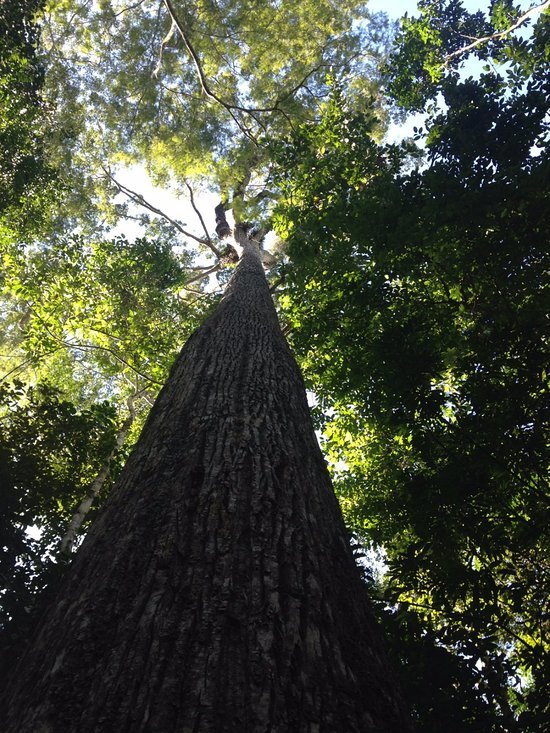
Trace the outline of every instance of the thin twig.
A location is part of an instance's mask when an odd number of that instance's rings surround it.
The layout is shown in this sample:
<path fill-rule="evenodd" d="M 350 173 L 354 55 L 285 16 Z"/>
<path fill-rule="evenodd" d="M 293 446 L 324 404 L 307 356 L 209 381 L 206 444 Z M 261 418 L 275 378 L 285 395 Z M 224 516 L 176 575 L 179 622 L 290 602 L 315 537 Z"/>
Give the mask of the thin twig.
<path fill-rule="evenodd" d="M 60 346 L 34 357 L 30 357 L 14 367 L 9 371 L 5 374 L 0 377 L 0 382 L 4 381 L 12 374 L 23 369 L 30 364 L 41 361 L 45 357 L 57 352 L 64 348 Z"/>
<path fill-rule="evenodd" d="M 79 350 L 91 350 L 89 349 L 100 350 L 109 353 L 118 361 L 127 367 L 139 376 L 148 381 L 159 386 L 163 384 L 141 372 L 127 361 L 111 348 L 92 344 L 81 344 L 72 342 L 68 342 L 53 333 L 45 321 L 34 309 L 30 304 L 27 305 L 41 323 L 50 337 L 66 348 L 73 348 Z"/>
<path fill-rule="evenodd" d="M 123 8 L 114 15 L 114 17 L 117 17 L 126 12 L 136 8 L 143 4 L 146 0 L 137 0 L 139 1 L 129 6 Z"/>
<path fill-rule="evenodd" d="M 207 277 L 211 274 L 220 270 L 222 266 L 221 262 L 217 262 L 214 266 L 210 267 L 209 269 L 194 276 L 189 279 L 185 282 L 183 287 Z"/>
<path fill-rule="evenodd" d="M 67 342 L 51 334 L 52 338 L 56 339 L 59 343 L 68 348 L 80 350 L 100 350 L 109 353 L 118 361 L 127 367 L 139 376 L 153 384 L 160 386 L 164 385 L 145 374 L 144 374 L 109 347 L 104 347 L 99 345 L 87 344 L 83 344 L 71 342 Z"/>

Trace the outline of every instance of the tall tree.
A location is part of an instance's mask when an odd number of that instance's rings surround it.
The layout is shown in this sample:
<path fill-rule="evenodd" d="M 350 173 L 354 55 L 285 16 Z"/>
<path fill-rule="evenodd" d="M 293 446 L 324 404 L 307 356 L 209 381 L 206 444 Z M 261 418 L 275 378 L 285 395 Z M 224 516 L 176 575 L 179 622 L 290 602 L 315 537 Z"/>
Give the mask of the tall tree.
<path fill-rule="evenodd" d="M 405 731 L 410 729 L 372 621 L 365 590 L 350 550 L 340 512 L 312 426 L 301 376 L 280 330 L 256 243 L 238 228 L 235 245 L 243 254 L 220 306 L 187 342 L 154 406 L 136 448 L 69 571 L 60 594 L 38 630 L 10 685 L 4 729 L 8 731 L 185 731 Z"/>
<path fill-rule="evenodd" d="M 347 74 L 372 65 L 362 45 L 366 35 L 360 24 L 365 15 L 364 3 L 357 0 L 335 3 L 253 2 L 201 3 L 148 1 L 130 4 L 118 0 L 95 3 L 76 1 L 47 4 L 44 20 L 43 57 L 47 68 L 46 89 L 55 110 L 55 121 L 48 142 L 48 154 L 65 179 L 62 228 L 67 229 L 78 213 L 78 228 L 87 234 L 70 248 L 57 238 L 13 255 L 30 263 L 23 279 L 11 270 L 9 298 L 16 302 L 25 331 L 24 358 L 9 366 L 18 368 L 29 356 L 52 365 L 48 352 L 71 368 L 78 354 L 88 373 L 97 367 L 108 374 L 105 389 L 109 395 L 133 371 L 155 379 L 158 357 L 148 346 L 164 347 L 175 326 L 166 318 L 155 325 L 139 314 L 143 307 L 160 305 L 155 296 L 142 300 L 127 292 L 129 276 L 126 244 L 112 242 L 120 257 L 116 268 L 98 267 L 92 282 L 80 256 L 90 248 L 90 231 L 99 226 L 112 225 L 124 208 L 111 200 L 122 191 L 135 202 L 145 200 L 119 184 L 113 169 L 122 161 L 142 161 L 159 177 L 174 176 L 179 186 L 187 188 L 187 177 L 209 174 L 226 202 L 242 212 L 246 198 L 248 212 L 263 200 L 264 179 L 253 174 L 265 172 L 266 154 L 261 137 L 290 128 L 295 120 L 313 116 L 326 90 L 326 75 L 330 68 Z M 189 238 L 223 259 L 203 226 L 205 236 Z M 138 282 L 150 253 L 143 246 L 135 271 Z M 372 85 L 365 75 L 356 75 L 355 90 Z M 279 43 L 284 31 L 287 41 L 284 47 Z M 208 274 L 212 268 L 205 268 L 196 275 Z M 171 222 L 185 236 L 182 225 Z M 35 267 L 47 277 L 36 277 Z M 104 308 L 105 300 L 115 307 Z"/>

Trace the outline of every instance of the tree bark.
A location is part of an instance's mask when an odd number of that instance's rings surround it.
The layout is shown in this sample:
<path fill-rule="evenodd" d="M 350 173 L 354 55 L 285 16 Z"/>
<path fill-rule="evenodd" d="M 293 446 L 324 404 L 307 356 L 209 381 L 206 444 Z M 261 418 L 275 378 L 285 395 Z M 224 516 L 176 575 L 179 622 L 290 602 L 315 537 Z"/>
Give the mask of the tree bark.
<path fill-rule="evenodd" d="M 187 342 L 153 408 L 141 436 L 117 484 L 77 554 L 56 603 L 44 619 L 14 675 L 4 727 L 5 733 L 314 733 L 404 733 L 410 729 L 373 620 L 325 464 L 315 437 L 300 373 L 280 330 L 256 246 L 243 240 L 244 252 L 219 308 Z"/>

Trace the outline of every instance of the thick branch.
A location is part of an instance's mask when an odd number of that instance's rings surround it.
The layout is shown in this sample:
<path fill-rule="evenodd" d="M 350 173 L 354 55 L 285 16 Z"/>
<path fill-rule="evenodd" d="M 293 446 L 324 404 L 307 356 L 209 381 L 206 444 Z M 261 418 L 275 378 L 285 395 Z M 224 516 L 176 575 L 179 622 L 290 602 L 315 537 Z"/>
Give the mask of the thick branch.
<path fill-rule="evenodd" d="M 180 223 L 173 219 L 164 212 L 150 203 L 141 195 L 120 183 L 108 170 L 104 168 L 105 173 L 118 189 L 135 203 L 147 209 L 153 213 L 164 218 L 176 228 L 183 235 L 197 242 L 206 246 L 219 258 L 221 254 L 210 238 L 199 237 L 185 230 Z"/>
<path fill-rule="evenodd" d="M 544 0 L 544 1 L 528 10 L 519 17 L 513 25 L 503 31 L 475 39 L 470 43 L 444 57 L 444 66 L 448 65 L 449 61 L 463 54 L 468 52 L 481 45 L 492 40 L 500 40 L 516 30 L 528 20 L 530 16 L 538 12 L 543 12 L 550 7 L 550 0 Z"/>
<path fill-rule="evenodd" d="M 231 228 L 228 223 L 225 212 L 225 205 L 223 201 L 215 207 L 216 225 L 216 232 L 221 240 L 230 236 L 232 232 Z"/>

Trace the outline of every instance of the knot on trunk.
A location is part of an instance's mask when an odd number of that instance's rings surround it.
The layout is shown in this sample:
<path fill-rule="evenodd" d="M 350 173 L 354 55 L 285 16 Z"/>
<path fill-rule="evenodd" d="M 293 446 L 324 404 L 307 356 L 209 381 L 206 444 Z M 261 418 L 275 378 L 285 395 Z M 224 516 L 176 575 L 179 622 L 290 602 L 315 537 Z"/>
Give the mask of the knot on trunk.
<path fill-rule="evenodd" d="M 232 245 L 228 245 L 222 250 L 221 254 L 220 263 L 223 265 L 228 265 L 237 263 L 239 260 L 239 254 Z"/>

